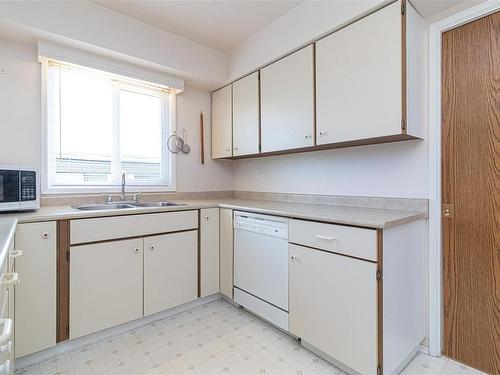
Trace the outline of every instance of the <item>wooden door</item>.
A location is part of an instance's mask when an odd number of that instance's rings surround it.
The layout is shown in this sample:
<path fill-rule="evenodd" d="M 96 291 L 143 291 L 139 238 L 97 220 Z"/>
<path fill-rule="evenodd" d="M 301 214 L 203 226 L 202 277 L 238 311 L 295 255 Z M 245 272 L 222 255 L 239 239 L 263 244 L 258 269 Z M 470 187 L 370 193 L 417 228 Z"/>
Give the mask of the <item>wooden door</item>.
<path fill-rule="evenodd" d="M 278 151 L 305 147 L 314 145 L 314 66 L 313 45 L 310 45 L 266 67 L 261 70 L 261 136 L 262 152 Z"/>
<path fill-rule="evenodd" d="M 144 316 L 150 315 L 194 300 L 198 297 L 198 267 L 197 230 L 181 232 L 149 237 L 144 238 Z"/>
<path fill-rule="evenodd" d="M 232 157 L 232 100 L 231 96 L 232 86 L 228 85 L 212 93 L 212 158 L 215 159 L 228 157 Z"/>
<path fill-rule="evenodd" d="M 15 261 L 16 272 L 20 275 L 21 283 L 10 290 L 15 292 L 14 302 L 15 306 L 15 351 L 16 357 L 21 357 L 56 345 L 56 222 L 52 222 L 20 224 L 17 229 L 15 239 L 16 249 L 22 250 L 24 254 Z"/>
<path fill-rule="evenodd" d="M 289 316 L 290 332 L 361 374 L 376 374 L 378 363 L 377 296 L 376 263 L 291 244 L 289 250 Z"/>
<path fill-rule="evenodd" d="M 260 124 L 259 89 L 259 72 L 255 72 L 237 81 L 232 84 L 233 114 L 233 156 L 239 156 L 253 154 L 257 154 L 259 150 Z"/>
<path fill-rule="evenodd" d="M 500 166 L 500 12 L 493 14 L 444 33 L 442 37 L 442 174 L 444 285 L 444 354 L 469 365 L 493 374 L 500 374 Z"/>
<path fill-rule="evenodd" d="M 220 288 L 219 287 L 219 208 L 208 208 L 200 210 L 200 268 L 200 275 L 201 279 L 200 286 L 200 296 L 203 297 L 219 292 Z"/>
<path fill-rule="evenodd" d="M 143 316 L 143 239 L 129 239 L 131 240 L 114 241 L 85 245 L 74 246 L 70 248 L 70 340 L 139 318 Z"/>

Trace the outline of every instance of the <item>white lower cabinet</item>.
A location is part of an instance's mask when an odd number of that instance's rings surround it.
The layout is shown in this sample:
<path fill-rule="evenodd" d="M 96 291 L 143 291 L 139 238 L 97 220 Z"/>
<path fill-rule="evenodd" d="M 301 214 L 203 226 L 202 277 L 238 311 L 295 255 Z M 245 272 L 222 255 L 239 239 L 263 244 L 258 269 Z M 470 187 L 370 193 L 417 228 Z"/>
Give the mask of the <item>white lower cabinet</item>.
<path fill-rule="evenodd" d="M 144 238 L 144 315 L 149 315 L 195 300 L 197 296 L 198 285 L 197 272 L 197 230 L 175 233 Z"/>
<path fill-rule="evenodd" d="M 290 244 L 289 251 L 289 310 L 290 332 L 330 356 L 363 375 L 376 374 L 378 364 L 377 335 L 377 296 L 376 263 L 370 262 L 311 248 Z"/>
<path fill-rule="evenodd" d="M 209 208 L 200 210 L 200 276 L 201 280 L 200 284 L 201 288 L 200 293 L 200 297 L 204 297 L 219 292 L 220 288 L 219 287 L 219 208 Z"/>
<path fill-rule="evenodd" d="M 21 357 L 56 345 L 56 246 L 57 236 L 56 221 L 47 222 L 19 224 L 15 236 L 15 250 L 22 250 L 22 256 L 15 260 L 15 272 L 20 275 L 20 284 L 11 290 L 14 294 L 15 326 L 15 357 Z"/>
<path fill-rule="evenodd" d="M 79 337 L 142 317 L 143 313 L 143 238 L 76 246 L 70 247 L 70 340 Z"/>
<path fill-rule="evenodd" d="M 233 298 L 233 253 L 233 209 L 221 208 L 220 211 L 220 255 L 220 292 L 224 295 L 230 298 Z"/>

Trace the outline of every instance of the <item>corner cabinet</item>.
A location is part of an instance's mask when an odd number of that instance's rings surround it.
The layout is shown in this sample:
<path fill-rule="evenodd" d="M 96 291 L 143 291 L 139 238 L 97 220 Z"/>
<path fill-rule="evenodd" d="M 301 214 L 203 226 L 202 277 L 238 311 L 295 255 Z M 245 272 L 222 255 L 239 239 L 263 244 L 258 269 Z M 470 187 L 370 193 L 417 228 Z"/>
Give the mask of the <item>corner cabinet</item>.
<path fill-rule="evenodd" d="M 232 86 L 228 85 L 212 93 L 212 158 L 215 159 L 231 157 L 233 145 L 232 144 Z"/>
<path fill-rule="evenodd" d="M 56 345 L 56 243 L 57 235 L 56 222 L 50 222 L 18 224 L 15 236 L 15 247 L 23 252 L 21 257 L 15 260 L 15 272 L 19 274 L 21 279 L 20 284 L 13 289 L 14 293 L 15 328 L 15 356 L 18 358 Z"/>
<path fill-rule="evenodd" d="M 411 5 L 403 0 L 395 2 L 368 16 L 316 42 L 316 98 L 317 130 L 316 137 L 318 145 L 397 136 L 424 137 L 425 92 L 425 26 L 423 21 Z"/>
<path fill-rule="evenodd" d="M 314 146 L 314 46 L 310 45 L 266 67 L 261 70 L 261 121 L 262 153 Z"/>

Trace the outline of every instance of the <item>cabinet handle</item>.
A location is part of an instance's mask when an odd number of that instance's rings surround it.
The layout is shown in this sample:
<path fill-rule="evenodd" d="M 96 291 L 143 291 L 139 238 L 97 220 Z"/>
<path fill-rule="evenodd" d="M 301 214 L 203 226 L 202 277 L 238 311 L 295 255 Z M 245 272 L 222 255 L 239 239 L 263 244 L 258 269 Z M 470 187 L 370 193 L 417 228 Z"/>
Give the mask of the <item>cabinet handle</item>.
<path fill-rule="evenodd" d="M 210 219 L 210 218 L 207 214 L 205 217 L 205 221 L 209 221 Z"/>
<path fill-rule="evenodd" d="M 305 139 L 309 139 L 312 138 L 312 135 L 305 135 Z"/>
<path fill-rule="evenodd" d="M 139 248 L 135 248 L 134 251 L 134 253 L 137 253 L 135 254 L 140 253 L 140 249 Z"/>
<path fill-rule="evenodd" d="M 0 346 L 4 346 L 8 344 L 11 340 L 12 334 L 12 319 L 0 319 L 0 324 L 2 324 L 2 326 L 0 336 Z"/>
<path fill-rule="evenodd" d="M 12 272 L 10 273 L 5 273 L 0 276 L 0 287 L 6 287 L 15 286 L 19 285 L 20 282 L 18 273 Z"/>
<path fill-rule="evenodd" d="M 44 239 L 48 239 L 50 236 L 51 235 L 47 232 L 43 232 L 41 235 L 42 238 Z"/>
<path fill-rule="evenodd" d="M 290 259 L 292 262 L 296 260 L 297 259 L 296 255 L 290 255 Z"/>
<path fill-rule="evenodd" d="M 149 248 L 152 252 L 155 248 L 155 246 L 154 245 L 150 245 Z"/>
<path fill-rule="evenodd" d="M 329 133 L 326 131 L 320 131 L 319 134 L 320 137 L 325 136 Z"/>
<path fill-rule="evenodd" d="M 317 234 L 319 235 L 316 235 L 316 238 L 320 240 L 329 241 L 333 241 L 335 238 L 335 236 L 330 236 L 332 237 L 321 235 Z"/>
<path fill-rule="evenodd" d="M 23 251 L 21 250 L 13 250 L 9 253 L 9 257 L 12 259 L 16 259 L 22 256 L 23 255 Z"/>

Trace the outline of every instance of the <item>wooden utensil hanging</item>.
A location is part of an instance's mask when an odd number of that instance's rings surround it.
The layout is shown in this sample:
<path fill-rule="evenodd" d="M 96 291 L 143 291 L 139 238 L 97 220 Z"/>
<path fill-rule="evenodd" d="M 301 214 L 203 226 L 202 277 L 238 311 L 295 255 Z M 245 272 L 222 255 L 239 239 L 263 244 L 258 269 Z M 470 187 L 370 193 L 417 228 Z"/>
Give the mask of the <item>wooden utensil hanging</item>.
<path fill-rule="evenodd" d="M 200 130 L 201 148 L 201 164 L 204 164 L 205 160 L 204 153 L 204 131 L 203 116 L 203 112 L 200 112 Z"/>

